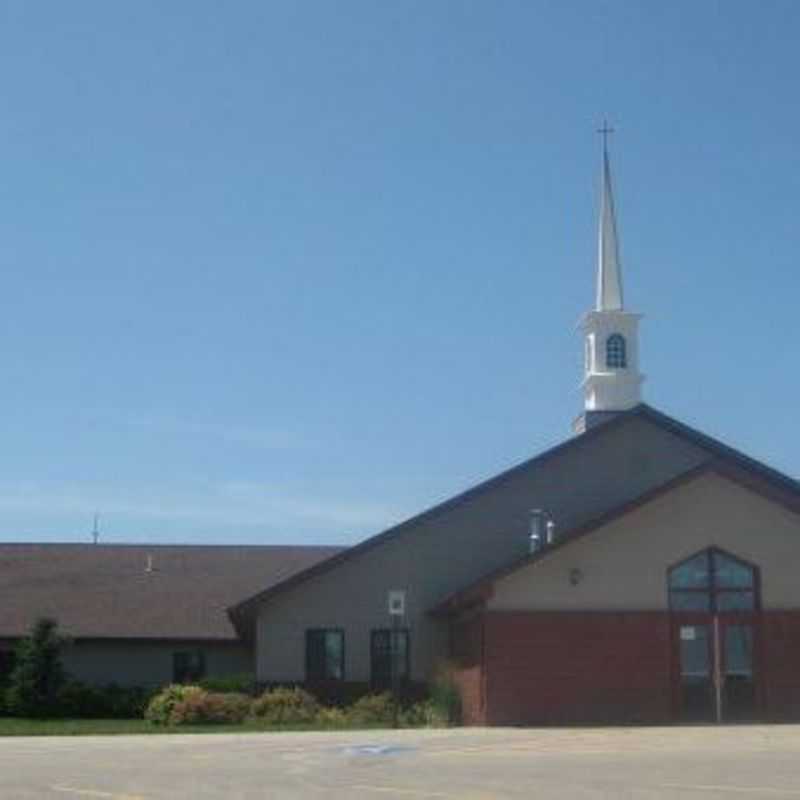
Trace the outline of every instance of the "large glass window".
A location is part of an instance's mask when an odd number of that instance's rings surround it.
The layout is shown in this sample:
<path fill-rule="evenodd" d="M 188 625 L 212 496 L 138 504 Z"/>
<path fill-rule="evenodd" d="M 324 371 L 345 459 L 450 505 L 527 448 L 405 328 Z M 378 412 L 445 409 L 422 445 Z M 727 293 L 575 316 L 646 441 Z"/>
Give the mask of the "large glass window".
<path fill-rule="evenodd" d="M 627 364 L 626 342 L 622 334 L 614 333 L 607 338 L 606 343 L 606 367 L 614 369 L 626 368 Z"/>
<path fill-rule="evenodd" d="M 311 681 L 336 681 L 344 679 L 344 632 L 340 629 L 312 629 L 306 631 L 306 680 Z"/>
<path fill-rule="evenodd" d="M 721 612 L 752 611 L 757 607 L 756 588 L 756 571 L 753 566 L 722 551 L 713 548 L 702 552 L 673 567 L 669 572 L 668 581 L 669 585 L 670 607 L 675 611 Z"/>
<path fill-rule="evenodd" d="M 409 633 L 407 629 L 378 629 L 372 631 L 371 640 L 371 679 L 373 687 L 377 689 L 389 689 L 392 685 L 392 675 L 396 675 L 397 680 L 401 683 L 409 679 Z"/>

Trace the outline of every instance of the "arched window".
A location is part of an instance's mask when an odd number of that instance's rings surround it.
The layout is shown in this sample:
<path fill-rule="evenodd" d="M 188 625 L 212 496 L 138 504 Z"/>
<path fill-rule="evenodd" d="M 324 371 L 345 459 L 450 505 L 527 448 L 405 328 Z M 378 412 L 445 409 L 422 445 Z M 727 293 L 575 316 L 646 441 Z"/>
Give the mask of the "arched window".
<path fill-rule="evenodd" d="M 606 364 L 607 368 L 618 369 L 627 367 L 626 346 L 626 342 L 623 336 L 615 332 L 606 339 Z"/>
<path fill-rule="evenodd" d="M 669 569 L 668 582 L 670 607 L 673 611 L 694 612 L 719 612 L 752 611 L 757 608 L 757 584 L 755 567 L 718 549 L 712 548 L 696 555 Z"/>

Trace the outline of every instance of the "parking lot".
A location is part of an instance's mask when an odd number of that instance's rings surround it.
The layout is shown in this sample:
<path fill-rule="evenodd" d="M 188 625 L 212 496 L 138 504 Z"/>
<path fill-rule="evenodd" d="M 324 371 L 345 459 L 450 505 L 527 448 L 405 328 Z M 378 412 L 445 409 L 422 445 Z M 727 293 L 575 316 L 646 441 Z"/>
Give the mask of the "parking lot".
<path fill-rule="evenodd" d="M 226 798 L 457 798 L 464 800 L 483 798 L 569 798 L 576 800 L 587 798 L 800 798 L 800 726 L 714 727 L 617 729 L 463 729 L 444 731 L 391 731 L 94 737 L 10 738 L 0 740 L 0 796 L 5 800 L 33 798 L 132 800 Z"/>

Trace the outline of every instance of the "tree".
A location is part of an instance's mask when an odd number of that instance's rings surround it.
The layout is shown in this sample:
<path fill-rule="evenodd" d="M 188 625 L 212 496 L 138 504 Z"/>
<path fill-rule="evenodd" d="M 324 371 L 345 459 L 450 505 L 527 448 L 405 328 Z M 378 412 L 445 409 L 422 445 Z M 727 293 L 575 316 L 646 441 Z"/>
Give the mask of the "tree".
<path fill-rule="evenodd" d="M 58 710 L 58 695 L 67 678 L 60 657 L 60 649 L 65 640 L 57 633 L 57 621 L 49 618 L 40 618 L 34 624 L 30 636 L 20 641 L 15 652 L 15 665 L 10 676 L 6 693 L 6 708 L 12 715 L 28 717 L 45 717 L 55 715 Z"/>

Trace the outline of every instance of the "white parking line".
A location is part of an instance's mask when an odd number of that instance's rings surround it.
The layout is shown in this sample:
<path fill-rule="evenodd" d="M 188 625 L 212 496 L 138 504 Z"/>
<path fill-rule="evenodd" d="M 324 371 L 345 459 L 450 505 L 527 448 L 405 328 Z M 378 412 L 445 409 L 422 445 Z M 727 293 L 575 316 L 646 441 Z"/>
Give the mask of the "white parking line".
<path fill-rule="evenodd" d="M 687 784 L 659 784 L 659 788 L 676 789 L 687 791 L 705 791 L 726 794 L 736 793 L 737 794 L 747 794 L 763 796 L 800 797 L 800 789 L 786 789 L 754 786 L 752 787 L 723 785 Z"/>
<path fill-rule="evenodd" d="M 119 793 L 73 787 L 61 785 L 53 785 L 49 787 L 53 791 L 71 794 L 84 797 L 104 798 L 107 800 L 146 800 L 146 798 L 140 795 L 121 794 Z"/>

